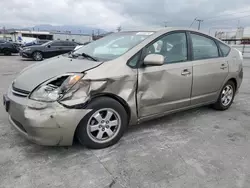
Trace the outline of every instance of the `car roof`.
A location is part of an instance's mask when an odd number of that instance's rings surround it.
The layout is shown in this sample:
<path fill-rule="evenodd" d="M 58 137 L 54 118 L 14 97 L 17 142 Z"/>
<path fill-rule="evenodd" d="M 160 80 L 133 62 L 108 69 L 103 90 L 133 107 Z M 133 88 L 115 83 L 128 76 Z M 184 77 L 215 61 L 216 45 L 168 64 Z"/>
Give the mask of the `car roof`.
<path fill-rule="evenodd" d="M 124 29 L 120 32 L 144 32 L 142 31 L 149 32 L 166 32 L 180 30 L 190 31 L 194 31 L 196 32 L 203 33 L 197 30 L 184 27 L 157 27 L 159 28 L 151 27 L 144 27 L 146 28 L 140 27 L 140 28 L 132 29 Z"/>
<path fill-rule="evenodd" d="M 207 36 L 216 40 L 220 40 L 219 39 L 212 36 L 207 33 L 202 32 L 199 30 L 189 28 L 185 27 L 165 27 L 155 28 L 149 27 L 151 28 L 143 28 L 133 29 L 123 30 L 120 32 L 147 32 L 164 33 L 174 31 L 188 31 L 195 32 L 206 35 Z"/>

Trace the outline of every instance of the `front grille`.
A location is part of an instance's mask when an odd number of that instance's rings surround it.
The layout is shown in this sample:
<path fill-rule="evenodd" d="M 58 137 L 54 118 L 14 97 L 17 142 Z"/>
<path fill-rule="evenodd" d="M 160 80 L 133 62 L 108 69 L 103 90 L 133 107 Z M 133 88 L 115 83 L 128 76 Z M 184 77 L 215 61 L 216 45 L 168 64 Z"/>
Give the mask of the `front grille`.
<path fill-rule="evenodd" d="M 23 97 L 27 97 L 28 96 L 30 92 L 28 91 L 23 90 L 15 87 L 12 85 L 12 93 L 17 96 Z"/>
<path fill-rule="evenodd" d="M 16 120 L 15 119 L 11 117 L 11 119 L 15 124 L 18 128 L 20 128 L 23 132 L 27 133 L 27 132 L 21 123 Z"/>

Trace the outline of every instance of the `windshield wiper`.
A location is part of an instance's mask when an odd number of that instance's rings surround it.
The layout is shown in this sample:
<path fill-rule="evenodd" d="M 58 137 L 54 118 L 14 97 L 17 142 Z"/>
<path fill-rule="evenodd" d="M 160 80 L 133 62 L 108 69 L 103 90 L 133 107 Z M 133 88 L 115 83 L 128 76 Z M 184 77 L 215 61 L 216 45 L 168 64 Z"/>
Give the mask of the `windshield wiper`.
<path fill-rule="evenodd" d="M 90 59 L 94 61 L 98 61 L 99 60 L 85 53 L 80 54 L 78 53 L 72 53 L 71 52 L 70 57 L 74 58 L 77 57 L 82 56 L 86 58 Z"/>
<path fill-rule="evenodd" d="M 82 53 L 81 56 L 92 59 L 94 61 L 98 61 L 98 59 L 96 59 L 96 58 L 89 55 L 85 53 Z"/>

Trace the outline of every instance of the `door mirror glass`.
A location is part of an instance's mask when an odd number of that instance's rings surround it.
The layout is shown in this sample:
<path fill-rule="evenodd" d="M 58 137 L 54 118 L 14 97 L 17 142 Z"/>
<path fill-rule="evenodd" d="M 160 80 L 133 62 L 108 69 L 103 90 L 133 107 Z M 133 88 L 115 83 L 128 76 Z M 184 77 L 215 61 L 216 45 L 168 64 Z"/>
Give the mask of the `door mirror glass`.
<path fill-rule="evenodd" d="M 49 48 L 52 46 L 50 45 L 46 46 Z"/>
<path fill-rule="evenodd" d="M 159 66 L 164 64 L 164 56 L 159 54 L 148 54 L 144 59 L 144 65 L 152 65 Z"/>

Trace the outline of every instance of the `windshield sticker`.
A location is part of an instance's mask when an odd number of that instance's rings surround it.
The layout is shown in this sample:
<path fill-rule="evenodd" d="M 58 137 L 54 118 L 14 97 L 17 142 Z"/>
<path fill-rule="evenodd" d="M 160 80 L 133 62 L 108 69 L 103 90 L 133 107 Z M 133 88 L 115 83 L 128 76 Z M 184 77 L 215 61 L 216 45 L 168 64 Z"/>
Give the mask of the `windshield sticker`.
<path fill-rule="evenodd" d="M 154 33 L 152 32 L 137 32 L 136 35 L 152 35 Z"/>

